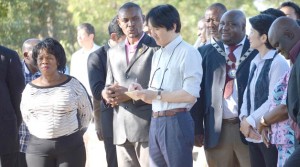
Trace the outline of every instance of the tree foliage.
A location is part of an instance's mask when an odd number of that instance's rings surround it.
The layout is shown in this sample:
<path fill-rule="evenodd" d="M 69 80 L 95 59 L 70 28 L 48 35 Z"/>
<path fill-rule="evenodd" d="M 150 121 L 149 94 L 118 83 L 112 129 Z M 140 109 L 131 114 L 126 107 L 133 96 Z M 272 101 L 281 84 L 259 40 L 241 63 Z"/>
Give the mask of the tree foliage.
<path fill-rule="evenodd" d="M 20 52 L 20 49 L 24 40 L 35 37 L 42 39 L 46 37 L 54 37 L 62 43 L 66 51 L 69 60 L 72 53 L 79 48 L 79 47 L 76 41 L 76 28 L 80 23 L 88 22 L 94 25 L 96 32 L 95 42 L 101 45 L 105 43 L 108 38 L 107 27 L 110 21 L 117 13 L 118 8 L 127 1 L 121 0 L 84 0 L 82 1 L 74 0 L 11 0 L 0 0 L 0 18 L 1 22 L 0 31 L 0 44 L 16 50 Z M 191 43 L 195 42 L 197 29 L 196 27 L 199 17 L 203 16 L 206 7 L 213 3 L 220 1 L 215 0 L 190 0 L 186 1 L 182 0 L 131 0 L 140 5 L 143 10 L 144 15 L 153 7 L 160 4 L 171 4 L 177 8 L 181 16 L 182 26 L 181 34 L 186 41 Z M 228 9 L 240 9 L 244 11 L 247 16 L 252 16 L 258 14 L 257 5 L 256 7 L 254 1 L 242 0 L 226 0 L 224 3 Z M 276 7 L 284 1 L 276 0 L 255 0 L 266 7 Z M 293 1 L 299 3 L 300 0 Z"/>

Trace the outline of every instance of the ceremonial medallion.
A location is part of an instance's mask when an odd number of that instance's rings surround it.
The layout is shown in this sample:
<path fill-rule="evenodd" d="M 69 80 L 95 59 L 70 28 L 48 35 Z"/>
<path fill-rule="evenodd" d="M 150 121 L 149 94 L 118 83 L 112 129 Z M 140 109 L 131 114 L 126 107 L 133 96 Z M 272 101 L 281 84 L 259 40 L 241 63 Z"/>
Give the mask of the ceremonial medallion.
<path fill-rule="evenodd" d="M 233 79 L 236 77 L 236 69 L 230 69 L 228 72 L 228 76 Z"/>

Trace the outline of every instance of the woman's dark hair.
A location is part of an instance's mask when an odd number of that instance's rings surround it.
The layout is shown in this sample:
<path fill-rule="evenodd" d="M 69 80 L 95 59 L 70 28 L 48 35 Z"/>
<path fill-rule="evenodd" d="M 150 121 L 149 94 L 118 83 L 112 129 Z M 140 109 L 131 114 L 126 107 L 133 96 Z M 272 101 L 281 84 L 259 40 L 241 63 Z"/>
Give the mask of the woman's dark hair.
<path fill-rule="evenodd" d="M 275 16 L 277 18 L 282 16 L 286 16 L 285 13 L 278 9 L 273 8 L 269 8 L 265 10 L 260 12 L 260 14 L 267 14 Z"/>
<path fill-rule="evenodd" d="M 283 8 L 284 7 L 290 7 L 294 9 L 297 16 L 297 19 L 300 19 L 300 8 L 296 3 L 289 1 L 285 2 L 284 2 L 280 5 L 279 9 Z"/>
<path fill-rule="evenodd" d="M 258 32 L 261 37 L 264 33 L 267 36 L 268 36 L 268 32 L 273 22 L 276 18 L 276 17 L 271 15 L 265 14 L 260 14 L 258 15 L 253 17 L 249 19 L 249 21 L 252 26 L 252 28 L 258 31 Z M 268 49 L 274 49 L 269 42 L 268 37 L 267 38 L 267 40 L 265 44 Z"/>
<path fill-rule="evenodd" d="M 66 55 L 64 49 L 60 43 L 56 40 L 52 38 L 47 38 L 45 39 L 39 43 L 33 48 L 32 55 L 34 62 L 35 65 L 37 65 L 37 60 L 38 56 L 43 50 L 50 54 L 54 55 L 58 64 L 58 71 L 62 72 L 63 73 L 65 72 L 66 60 Z"/>
<path fill-rule="evenodd" d="M 174 28 L 174 24 L 176 24 L 176 28 L 174 32 L 179 33 L 181 29 L 181 23 L 179 14 L 175 7 L 171 6 L 173 5 L 165 4 L 167 5 L 159 5 L 155 7 L 150 10 L 146 17 L 147 25 L 148 25 L 149 21 L 153 27 L 163 27 L 167 29 L 168 31 L 173 29 Z"/>

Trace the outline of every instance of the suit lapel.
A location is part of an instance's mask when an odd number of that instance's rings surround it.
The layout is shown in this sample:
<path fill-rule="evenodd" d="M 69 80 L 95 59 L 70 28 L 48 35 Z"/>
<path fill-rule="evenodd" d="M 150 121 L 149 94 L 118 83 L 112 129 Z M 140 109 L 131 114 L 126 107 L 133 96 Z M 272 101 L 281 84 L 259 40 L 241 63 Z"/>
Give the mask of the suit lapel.
<path fill-rule="evenodd" d="M 117 55 L 113 57 L 118 60 L 114 60 L 117 61 L 119 65 L 118 64 L 118 68 L 126 69 L 127 67 L 127 62 L 126 51 L 125 42 L 121 42 L 118 46 L 118 55 Z"/>

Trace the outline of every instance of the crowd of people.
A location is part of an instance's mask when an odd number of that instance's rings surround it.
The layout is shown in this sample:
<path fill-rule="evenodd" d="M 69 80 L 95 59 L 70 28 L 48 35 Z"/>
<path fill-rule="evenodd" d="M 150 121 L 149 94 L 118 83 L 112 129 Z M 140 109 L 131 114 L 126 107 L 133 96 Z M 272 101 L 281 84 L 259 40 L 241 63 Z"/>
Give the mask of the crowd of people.
<path fill-rule="evenodd" d="M 246 17 L 242 10 L 229 10 L 221 3 L 215 3 L 206 8 L 204 16 L 200 17 L 198 24 L 198 38 L 193 47 L 181 37 L 181 22 L 179 13 L 175 7 L 169 4 L 159 5 L 153 8 L 144 16 L 141 8 L 137 3 L 129 2 L 122 5 L 108 26 L 109 38 L 104 46 L 94 44 L 95 30 L 91 23 L 80 24 L 77 28 L 77 40 L 81 48 L 71 56 L 70 75 L 66 71 L 67 58 L 63 47 L 56 39 L 48 38 L 41 40 L 33 38 L 25 40 L 22 47 L 23 60 L 21 62 L 17 53 L 3 46 L 0 46 L 0 161 L 0 167 L 84 167 L 88 156 L 93 153 L 86 149 L 86 143 L 84 135 L 90 123 L 94 121 L 97 138 L 104 143 L 107 167 L 193 167 L 193 146 L 204 147 L 208 167 L 231 167 L 235 166 L 248 167 L 294 167 L 300 165 L 300 90 L 300 68 L 298 55 L 300 54 L 300 6 L 290 1 L 281 4 L 278 9 L 270 8 L 249 19 L 250 33 L 246 35 Z"/>

